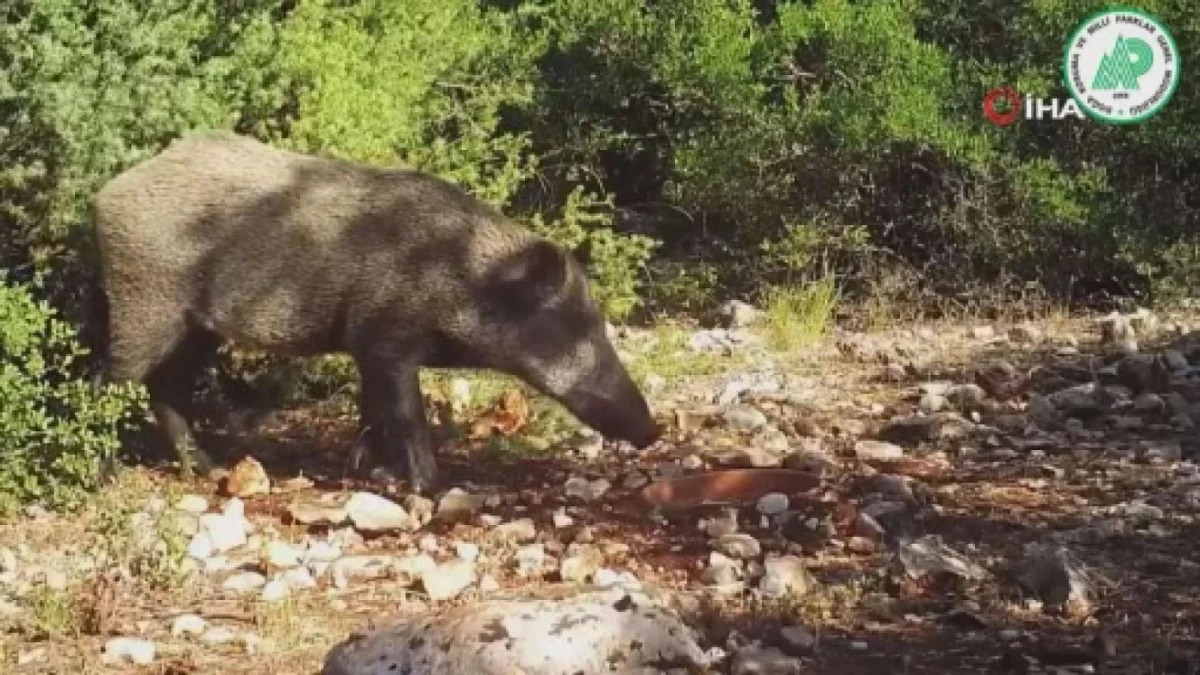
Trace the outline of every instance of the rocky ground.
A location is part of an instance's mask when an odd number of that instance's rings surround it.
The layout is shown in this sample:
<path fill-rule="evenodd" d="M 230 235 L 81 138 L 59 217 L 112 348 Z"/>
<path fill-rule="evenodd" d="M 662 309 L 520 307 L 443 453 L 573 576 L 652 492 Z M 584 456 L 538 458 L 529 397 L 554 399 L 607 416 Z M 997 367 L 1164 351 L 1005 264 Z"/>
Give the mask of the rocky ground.
<path fill-rule="evenodd" d="M 82 514 L 60 515 L 32 507 L 16 522 L 0 523 L 0 673 L 318 673 L 333 645 L 382 621 L 409 618 L 397 631 L 342 647 L 334 672 L 481 672 L 491 644 L 504 644 L 502 659 L 534 658 L 554 635 L 576 650 L 564 656 L 580 672 L 641 660 L 645 672 L 816 673 L 1200 673 L 1200 551 L 1193 543 L 1200 512 L 1200 340 L 1188 338 L 1197 316 L 1138 313 L 1004 325 L 941 325 L 871 334 L 840 333 L 790 354 L 773 350 L 755 328 L 756 312 L 739 307 L 724 330 L 627 331 L 619 339 L 670 428 L 668 438 L 643 453 L 584 434 L 540 438 L 529 401 L 515 388 L 476 407 L 469 380 L 453 380 L 436 403 L 439 418 L 462 432 L 441 453 L 449 490 L 425 500 L 343 477 L 354 425 L 346 411 L 292 410 L 278 416 L 254 435 L 230 442 L 225 480 L 184 483 L 160 469 L 131 470 Z M 784 467 L 806 472 L 806 482 L 747 502 L 653 508 L 641 490 L 656 480 L 721 471 L 725 467 Z"/>

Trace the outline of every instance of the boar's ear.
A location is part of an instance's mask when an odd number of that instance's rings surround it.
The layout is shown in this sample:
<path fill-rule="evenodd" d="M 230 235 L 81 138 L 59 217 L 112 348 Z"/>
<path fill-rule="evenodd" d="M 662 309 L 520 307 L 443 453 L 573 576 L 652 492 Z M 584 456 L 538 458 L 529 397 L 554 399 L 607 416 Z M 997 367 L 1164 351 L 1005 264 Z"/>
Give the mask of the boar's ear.
<path fill-rule="evenodd" d="M 544 305 L 558 296 L 566 283 L 569 271 L 566 251 L 549 241 L 539 240 L 503 262 L 497 272 L 497 282 L 508 294 L 510 301 L 515 301 L 525 309 L 533 309 Z"/>

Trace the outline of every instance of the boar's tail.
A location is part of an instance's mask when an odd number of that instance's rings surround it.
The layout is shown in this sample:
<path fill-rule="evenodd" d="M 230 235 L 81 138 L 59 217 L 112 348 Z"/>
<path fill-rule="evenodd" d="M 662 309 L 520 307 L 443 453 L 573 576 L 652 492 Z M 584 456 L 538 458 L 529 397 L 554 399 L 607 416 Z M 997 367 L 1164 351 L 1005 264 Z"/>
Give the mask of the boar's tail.
<path fill-rule="evenodd" d="M 89 377 L 93 387 L 99 387 L 107 378 L 111 363 L 109 334 L 110 318 L 108 298 L 98 274 L 89 274 L 83 289 L 82 305 L 84 310 L 82 318 L 81 341 L 89 350 Z"/>

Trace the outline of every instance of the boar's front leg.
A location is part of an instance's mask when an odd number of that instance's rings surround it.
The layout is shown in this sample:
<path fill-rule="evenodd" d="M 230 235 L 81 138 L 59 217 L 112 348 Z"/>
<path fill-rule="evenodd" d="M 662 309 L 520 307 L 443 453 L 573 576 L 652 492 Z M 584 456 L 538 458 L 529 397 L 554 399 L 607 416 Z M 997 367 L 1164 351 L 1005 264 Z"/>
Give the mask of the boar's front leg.
<path fill-rule="evenodd" d="M 402 470 L 409 481 L 412 490 L 419 493 L 431 490 L 437 479 L 436 461 L 433 453 L 432 440 L 419 382 L 419 367 L 416 363 L 386 364 L 375 363 L 360 364 L 362 395 L 360 406 L 364 436 L 375 463 Z"/>

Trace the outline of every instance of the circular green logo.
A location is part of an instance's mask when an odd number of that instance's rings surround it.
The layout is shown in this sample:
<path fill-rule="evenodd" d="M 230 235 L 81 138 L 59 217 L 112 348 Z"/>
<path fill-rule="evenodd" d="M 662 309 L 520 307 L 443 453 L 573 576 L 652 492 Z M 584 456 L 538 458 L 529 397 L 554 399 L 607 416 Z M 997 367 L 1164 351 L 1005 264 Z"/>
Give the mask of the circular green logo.
<path fill-rule="evenodd" d="M 1067 43 L 1064 56 L 1064 78 L 1067 89 L 1083 111 L 1095 119 L 1114 124 L 1134 123 L 1144 120 L 1161 110 L 1171 98 L 1180 78 L 1180 52 L 1174 40 L 1163 24 L 1149 14 L 1137 9 L 1114 8 L 1094 14 L 1076 28 Z"/>

